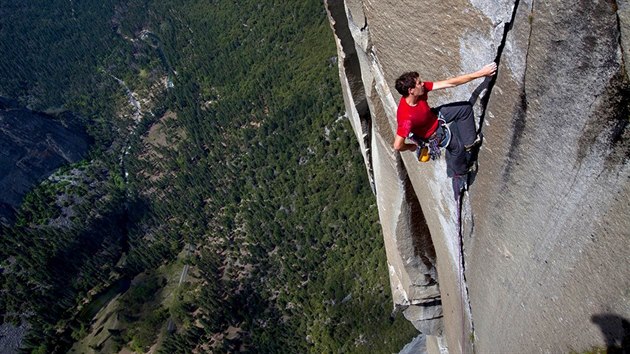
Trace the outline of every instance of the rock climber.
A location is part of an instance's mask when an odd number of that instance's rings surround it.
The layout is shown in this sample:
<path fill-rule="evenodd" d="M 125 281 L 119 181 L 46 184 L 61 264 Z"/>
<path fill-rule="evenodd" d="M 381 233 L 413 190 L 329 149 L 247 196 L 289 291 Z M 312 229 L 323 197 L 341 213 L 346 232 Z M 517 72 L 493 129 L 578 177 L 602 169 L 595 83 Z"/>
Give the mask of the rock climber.
<path fill-rule="evenodd" d="M 479 78 L 492 76 L 496 73 L 497 65 L 493 62 L 472 73 L 434 82 L 422 81 L 417 72 L 408 72 L 403 74 L 396 80 L 395 88 L 402 96 L 399 103 L 397 113 L 397 130 L 393 145 L 394 149 L 398 151 L 415 151 L 418 157 L 423 146 L 428 146 L 432 159 L 439 157 L 441 147 L 446 149 L 447 175 L 451 177 L 467 175 L 470 165 L 471 149 L 481 142 L 477 138 L 474 116 L 471 103 L 467 102 L 456 102 L 447 104 L 434 108 L 429 107 L 427 100 L 428 92 L 443 89 L 455 87 Z"/>

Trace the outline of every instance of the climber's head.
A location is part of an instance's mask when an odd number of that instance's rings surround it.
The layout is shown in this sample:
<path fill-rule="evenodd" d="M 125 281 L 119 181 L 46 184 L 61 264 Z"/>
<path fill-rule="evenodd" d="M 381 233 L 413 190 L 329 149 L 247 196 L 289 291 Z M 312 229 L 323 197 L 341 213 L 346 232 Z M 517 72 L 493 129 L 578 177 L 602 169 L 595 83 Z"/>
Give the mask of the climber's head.
<path fill-rule="evenodd" d="M 404 97 L 406 97 L 414 93 L 420 95 L 424 93 L 423 83 L 419 78 L 418 72 L 405 72 L 396 80 L 395 85 L 396 90 Z M 409 92 L 416 89 L 417 87 L 421 92 Z"/>

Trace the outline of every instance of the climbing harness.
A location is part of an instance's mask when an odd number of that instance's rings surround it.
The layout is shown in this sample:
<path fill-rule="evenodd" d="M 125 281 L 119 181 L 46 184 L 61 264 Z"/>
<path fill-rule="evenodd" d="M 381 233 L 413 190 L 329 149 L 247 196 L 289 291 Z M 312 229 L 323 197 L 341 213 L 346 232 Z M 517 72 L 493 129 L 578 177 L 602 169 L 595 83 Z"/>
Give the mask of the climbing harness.
<path fill-rule="evenodd" d="M 445 121 L 441 117 L 438 121 L 438 126 L 435 132 L 428 139 L 424 139 L 417 137 L 410 133 L 409 138 L 411 140 L 419 146 L 415 151 L 418 161 L 423 162 L 439 159 L 441 155 L 441 150 L 446 148 L 449 144 L 451 140 L 451 132 Z"/>

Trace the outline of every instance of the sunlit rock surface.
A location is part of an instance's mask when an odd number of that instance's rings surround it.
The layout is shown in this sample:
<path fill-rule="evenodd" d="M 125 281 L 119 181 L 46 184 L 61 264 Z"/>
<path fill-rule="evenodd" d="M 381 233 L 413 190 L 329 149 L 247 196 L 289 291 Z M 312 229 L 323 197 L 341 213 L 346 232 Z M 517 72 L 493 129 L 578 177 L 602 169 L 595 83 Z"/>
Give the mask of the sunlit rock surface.
<path fill-rule="evenodd" d="M 326 4 L 339 52 L 340 79 L 348 114 L 358 139 L 372 187 L 376 195 L 388 259 L 394 303 L 421 332 L 428 334 L 427 351 L 457 353 L 566 352 L 620 346 L 630 330 L 630 220 L 630 131 L 630 84 L 624 63 L 629 44 L 629 1 L 598 1 L 580 2 L 517 0 L 426 1 L 401 2 L 386 0 L 328 0 Z M 432 106 L 454 101 L 474 101 L 477 121 L 484 139 L 478 158 L 478 167 L 460 204 L 456 202 L 443 162 L 419 164 L 411 152 L 397 153 L 391 148 L 396 126 L 395 112 L 400 97 L 393 87 L 395 79 L 404 71 L 417 70 L 425 81 L 439 80 L 473 71 L 494 60 L 500 65 L 495 80 L 477 81 L 452 89 L 428 95 Z"/>

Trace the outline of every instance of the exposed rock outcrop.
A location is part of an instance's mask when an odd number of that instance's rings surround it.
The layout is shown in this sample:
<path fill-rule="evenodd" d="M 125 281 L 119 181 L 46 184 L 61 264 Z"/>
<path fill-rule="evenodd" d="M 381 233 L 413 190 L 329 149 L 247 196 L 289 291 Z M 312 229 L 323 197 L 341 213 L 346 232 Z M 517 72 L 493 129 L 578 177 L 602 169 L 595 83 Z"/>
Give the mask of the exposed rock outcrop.
<path fill-rule="evenodd" d="M 630 83 L 625 65 L 630 41 L 630 4 L 626 1 L 597 1 L 469 0 L 399 2 L 386 0 L 327 0 L 326 5 L 338 46 L 340 75 L 347 112 L 358 139 L 377 200 L 387 253 L 394 302 L 421 332 L 434 336 L 427 341 L 428 351 L 469 352 L 563 352 L 618 345 L 625 334 L 622 324 L 630 318 L 630 217 L 630 129 Z M 419 164 L 411 153 L 397 153 L 392 149 L 398 93 L 392 87 L 399 73 L 416 69 L 424 80 L 438 80 L 473 71 L 494 59 L 500 66 L 496 77 L 428 95 L 431 106 L 458 100 L 474 101 L 478 127 L 484 138 L 478 157 L 478 169 L 469 179 L 469 189 L 457 203 L 443 163 Z"/>
<path fill-rule="evenodd" d="M 27 192 L 61 166 L 65 164 L 79 161 L 87 152 L 90 143 L 90 139 L 82 127 L 74 125 L 64 125 L 60 119 L 55 119 L 49 115 L 18 107 L 15 103 L 5 99 L 0 99 L 0 222 L 7 224 L 12 221 L 15 209 L 21 204 L 22 199 Z"/>

